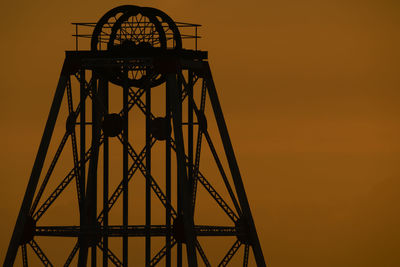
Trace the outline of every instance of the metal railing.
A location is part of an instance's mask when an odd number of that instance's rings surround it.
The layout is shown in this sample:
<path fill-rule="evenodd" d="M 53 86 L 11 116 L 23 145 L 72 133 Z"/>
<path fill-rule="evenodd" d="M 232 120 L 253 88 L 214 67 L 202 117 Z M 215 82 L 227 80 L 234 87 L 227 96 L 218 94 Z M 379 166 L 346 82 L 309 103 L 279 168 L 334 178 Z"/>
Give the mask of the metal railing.
<path fill-rule="evenodd" d="M 199 29 L 202 25 L 197 24 L 181 22 L 174 22 L 179 29 L 182 41 L 182 47 L 188 49 L 198 50 L 198 41 L 201 37 L 199 34 Z M 75 29 L 75 33 L 71 35 L 75 38 L 75 50 L 77 51 L 82 47 L 82 43 L 84 43 L 82 51 L 86 49 L 90 50 L 90 41 L 92 37 L 92 33 L 97 23 L 87 22 L 75 22 L 71 23 Z M 102 32 L 100 36 L 100 40 L 99 45 L 106 44 L 108 43 L 109 34 Z M 165 34 L 167 40 L 173 40 L 173 35 L 172 31 L 166 31 Z M 110 24 L 108 25 L 103 27 L 110 30 L 115 24 Z M 144 28 L 147 26 L 141 26 L 139 21 L 136 26 L 138 28 Z M 166 24 L 162 27 L 169 27 Z M 123 27 L 127 28 L 126 23 Z"/>

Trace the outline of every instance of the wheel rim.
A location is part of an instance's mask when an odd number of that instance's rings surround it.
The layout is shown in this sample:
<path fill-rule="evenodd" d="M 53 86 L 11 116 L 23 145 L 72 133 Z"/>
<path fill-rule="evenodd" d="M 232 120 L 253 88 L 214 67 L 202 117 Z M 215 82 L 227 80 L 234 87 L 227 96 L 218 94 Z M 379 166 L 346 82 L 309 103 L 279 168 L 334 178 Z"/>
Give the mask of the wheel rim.
<path fill-rule="evenodd" d="M 162 25 L 167 39 L 167 48 L 181 49 L 182 47 L 182 40 L 181 35 L 177 26 L 173 20 L 167 14 L 160 10 L 154 8 L 148 7 L 142 7 L 143 10 L 145 10 L 156 17 Z"/>
<path fill-rule="evenodd" d="M 91 43 L 91 51 L 107 50 L 107 46 L 101 47 L 100 46 L 101 43 L 107 43 L 109 38 L 111 34 L 112 27 L 117 20 L 126 12 L 132 8 L 139 8 L 138 6 L 128 5 L 123 5 L 117 7 L 110 10 L 100 18 L 95 27 L 92 34 Z"/>

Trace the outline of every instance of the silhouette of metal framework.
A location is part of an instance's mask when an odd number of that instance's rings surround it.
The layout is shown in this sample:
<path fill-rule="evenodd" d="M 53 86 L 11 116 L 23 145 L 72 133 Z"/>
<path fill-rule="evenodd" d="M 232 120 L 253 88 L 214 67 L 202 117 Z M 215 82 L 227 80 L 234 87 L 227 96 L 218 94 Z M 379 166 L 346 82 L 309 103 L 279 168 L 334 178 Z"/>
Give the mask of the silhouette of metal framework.
<path fill-rule="evenodd" d="M 53 237 L 52 245 L 61 237 L 70 237 L 76 242 L 64 259 L 64 267 L 75 263 L 79 266 L 101 262 L 103 266 L 132 266 L 131 258 L 143 257 L 145 266 L 166 265 L 187 266 L 226 266 L 241 247 L 244 247 L 242 265 L 248 266 L 251 247 L 257 266 L 266 266 L 231 142 L 207 59 L 207 51 L 197 51 L 197 29 L 200 25 L 174 22 L 169 16 L 157 9 L 127 5 L 115 8 L 106 13 L 97 23 L 76 23 L 76 51 L 66 51 L 66 56 L 39 148 L 5 260 L 4 266 L 13 266 L 20 247 L 23 267 L 27 265 L 34 253 L 44 266 L 54 266 L 45 250 L 39 244 L 38 237 Z M 67 189 L 75 183 L 77 200 L 77 225 L 45 226 L 40 220 Z M 144 225 L 129 225 L 129 215 L 136 212 L 130 205 L 128 189 L 135 175 L 144 177 Z M 205 219 L 214 217 L 212 208 L 219 207 L 226 216 L 229 225 L 204 225 L 196 223 L 196 207 L 202 200 L 198 195 L 200 187 L 217 204 L 210 208 Z M 221 237 L 233 240 L 229 248 L 214 262 L 208 259 L 206 251 L 199 240 L 204 237 L 212 238 Z M 53 133 L 56 123 L 62 121 L 64 133 L 51 158 L 49 147 L 55 140 Z M 71 168 L 61 180 L 55 170 L 58 165 L 66 166 L 59 161 L 63 154 L 72 155 L 69 161 Z M 112 224 L 111 210 L 122 196 L 122 224 Z M 144 238 L 144 255 L 139 255 L 128 249 L 132 238 Z M 164 110 L 160 116 L 153 112 L 152 96 L 163 93 Z M 158 198 L 163 207 L 157 211 L 165 223 L 156 225 L 152 223 L 155 213 L 153 207 Z M 113 146 L 118 146 L 120 174 L 113 174 L 116 166 L 111 159 L 117 154 L 109 152 Z M 111 113 L 110 100 L 115 93 L 120 100 L 119 112 Z M 142 129 L 144 137 L 143 146 L 139 150 L 138 136 L 132 136 L 131 128 Z M 90 38 L 91 50 L 78 50 L 78 39 Z M 195 50 L 183 49 L 182 39 L 195 39 Z M 122 253 L 116 253 L 111 246 L 111 239 L 122 240 Z M 220 138 L 218 147 L 209 130 L 212 121 L 216 124 L 215 129 Z M 200 164 L 204 143 L 209 149 L 209 157 L 204 164 Z M 205 171 L 211 163 L 216 164 L 212 179 L 208 179 Z M 93 28 L 93 34 L 79 34 L 78 27 Z M 180 34 L 183 27 L 195 29 L 195 35 Z M 65 95 L 67 109 L 64 121 L 60 111 Z M 110 192 L 112 179 L 117 180 L 118 176 L 122 178 L 114 190 Z M 155 237 L 161 237 L 161 249 L 154 250 Z M 155 164 L 154 151 L 161 157 L 163 162 Z M 131 122 L 139 116 L 143 117 L 143 125 Z M 211 111 L 206 112 L 206 103 L 211 103 Z M 66 152 L 67 143 L 71 143 L 72 151 Z M 213 182 L 221 184 L 218 191 Z M 44 167 L 45 160 L 49 163 L 46 171 Z M 73 90 L 75 82 L 78 90 Z M 48 189 L 52 185 L 56 189 Z M 219 192 L 222 187 L 224 194 Z"/>

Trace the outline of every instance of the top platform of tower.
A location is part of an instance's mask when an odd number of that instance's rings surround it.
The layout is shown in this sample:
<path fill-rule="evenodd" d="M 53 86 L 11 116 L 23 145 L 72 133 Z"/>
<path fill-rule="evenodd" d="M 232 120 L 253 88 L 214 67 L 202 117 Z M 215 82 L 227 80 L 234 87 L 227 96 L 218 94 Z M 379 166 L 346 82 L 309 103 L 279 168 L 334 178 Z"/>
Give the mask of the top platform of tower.
<path fill-rule="evenodd" d="M 207 52 L 197 50 L 198 29 L 201 25 L 174 21 L 166 14 L 160 10 L 154 8 L 129 5 L 123 5 L 112 9 L 102 16 L 97 23 L 74 23 L 76 47 L 75 51 L 67 51 L 66 55 L 69 63 L 68 71 L 75 69 L 78 65 L 88 69 L 93 69 L 105 76 L 113 83 L 118 85 L 143 86 L 144 80 L 150 75 L 157 76 L 152 87 L 162 83 L 166 80 L 162 74 L 174 68 L 174 65 L 185 68 L 189 63 L 193 66 L 207 58 Z M 184 46 L 184 41 L 186 46 L 191 42 L 191 50 Z M 82 50 L 82 42 L 86 47 Z"/>
<path fill-rule="evenodd" d="M 131 5 L 123 5 L 112 9 L 102 16 L 97 23 L 85 22 L 72 23 L 75 27 L 75 51 L 113 51 L 113 53 L 122 54 L 116 50 L 125 51 L 131 51 L 135 54 L 134 50 L 150 51 L 150 48 L 156 48 L 154 53 L 159 53 L 164 50 L 175 50 L 175 52 L 166 52 L 170 54 L 178 54 L 180 53 L 186 57 L 191 54 L 194 58 L 202 58 L 206 57 L 206 53 L 198 51 L 198 40 L 202 37 L 197 33 L 201 25 L 197 24 L 180 22 L 175 22 L 166 14 L 160 10 L 148 7 L 142 7 Z"/>

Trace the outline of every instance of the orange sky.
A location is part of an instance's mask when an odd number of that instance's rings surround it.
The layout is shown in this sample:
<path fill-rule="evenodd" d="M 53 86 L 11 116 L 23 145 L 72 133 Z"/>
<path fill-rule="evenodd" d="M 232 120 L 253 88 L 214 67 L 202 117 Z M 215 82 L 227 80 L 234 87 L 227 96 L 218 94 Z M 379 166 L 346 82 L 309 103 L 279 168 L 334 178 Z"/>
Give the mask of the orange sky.
<path fill-rule="evenodd" d="M 398 163 L 400 159 L 400 95 L 399 50 L 400 4 L 396 1 L 310 1 L 209 1 L 75 1 L 40 1 L 4 1 L 0 3 L 1 60 L 0 67 L 0 145 L 2 149 L 0 156 L 0 207 L 3 215 L 0 224 L 0 261 L 3 261 L 48 112 L 66 50 L 74 49 L 72 22 L 81 21 L 95 22 L 108 10 L 120 4 L 133 4 L 157 7 L 176 20 L 202 24 L 199 48 L 209 51 L 209 59 L 232 140 L 235 149 L 267 263 L 272 267 L 310 266 L 399 266 L 400 218 L 400 172 Z"/>

